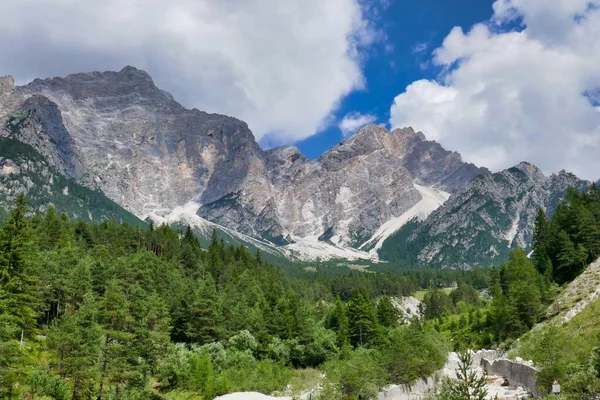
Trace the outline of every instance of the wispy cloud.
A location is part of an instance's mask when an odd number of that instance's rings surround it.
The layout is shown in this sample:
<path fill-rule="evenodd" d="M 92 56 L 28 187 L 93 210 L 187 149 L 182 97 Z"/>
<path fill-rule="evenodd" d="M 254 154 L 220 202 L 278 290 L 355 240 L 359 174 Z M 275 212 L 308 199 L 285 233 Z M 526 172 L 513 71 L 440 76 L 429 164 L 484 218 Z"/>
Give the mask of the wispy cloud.
<path fill-rule="evenodd" d="M 377 116 L 370 114 L 363 114 L 356 112 L 350 112 L 339 122 L 338 126 L 342 132 L 343 136 L 346 137 L 352 134 L 357 130 L 362 127 L 368 124 L 373 123 L 377 120 Z"/>
<path fill-rule="evenodd" d="M 422 43 L 418 43 L 413 46 L 413 53 L 421 53 L 427 50 L 428 46 L 427 43 L 423 42 Z"/>

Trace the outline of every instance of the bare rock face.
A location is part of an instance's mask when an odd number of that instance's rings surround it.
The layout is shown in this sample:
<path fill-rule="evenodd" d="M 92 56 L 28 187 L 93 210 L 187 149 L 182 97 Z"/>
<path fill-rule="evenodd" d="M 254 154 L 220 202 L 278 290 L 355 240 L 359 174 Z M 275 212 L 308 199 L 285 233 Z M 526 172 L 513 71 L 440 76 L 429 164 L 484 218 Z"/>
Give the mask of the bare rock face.
<path fill-rule="evenodd" d="M 123 71 L 72 75 L 65 78 L 37 79 L 30 84 L 16 89 L 26 97 L 44 96 L 56 104 L 61 113 L 64 126 L 75 142 L 77 156 L 84 164 L 78 176 L 83 182 L 96 185 L 111 198 L 141 217 L 162 213 L 191 200 L 212 201 L 235 191 L 242 183 L 261 151 L 245 123 L 230 117 L 185 109 L 168 94 L 157 88 L 147 73 L 127 66 Z"/>
<path fill-rule="evenodd" d="M 255 196 L 245 190 L 201 207 L 200 216 L 228 227 L 242 220 L 249 226 L 242 227 L 244 233 L 259 226 L 263 238 L 279 244 L 285 244 L 308 238 L 329 242 L 335 245 L 356 247 L 368 240 L 379 227 L 392 218 L 402 215 L 421 200 L 422 196 L 414 187 L 414 183 L 422 183 L 443 191 L 453 190 L 484 170 L 462 162 L 457 154 L 445 151 L 436 142 L 427 142 L 423 134 L 408 128 L 395 130 L 391 132 L 380 126 L 370 125 L 361 129 L 354 135 L 325 153 L 318 160 L 308 161 L 296 147 L 282 147 L 263 152 L 264 165 L 268 184 L 259 186 L 263 192 Z M 422 156 L 431 160 L 425 165 L 419 167 L 417 147 L 433 150 Z M 262 199 L 265 195 L 265 189 L 271 198 L 259 207 L 249 198 Z M 252 212 L 261 208 L 261 213 Z"/>
<path fill-rule="evenodd" d="M 6 115 L 15 111 L 23 100 L 22 96 L 20 96 L 16 91 L 15 82 L 13 76 L 4 76 L 0 78 L 0 119 Z"/>
<path fill-rule="evenodd" d="M 142 218 L 165 215 L 175 208 L 193 202 L 198 204 L 198 214 L 205 219 L 246 234 L 282 245 L 308 238 L 345 246 L 357 246 L 369 239 L 378 228 L 392 218 L 400 216 L 420 201 L 422 196 L 414 184 L 452 193 L 460 189 L 475 176 L 487 170 L 463 162 L 459 154 L 445 151 L 439 144 L 426 140 L 424 135 L 409 128 L 388 131 L 381 126 L 367 126 L 314 161 L 307 160 L 294 146 L 263 151 L 246 124 L 232 117 L 185 109 L 169 94 L 156 87 L 148 74 L 133 67 L 127 67 L 118 72 L 98 72 L 70 75 L 64 78 L 37 79 L 25 86 L 15 87 L 12 78 L 0 78 L 0 118 L 5 136 L 12 134 L 11 124 L 20 124 L 19 139 L 33 146 L 65 174 L 87 186 L 101 189 L 107 196 Z"/>
<path fill-rule="evenodd" d="M 390 140 L 394 136 L 383 128 L 373 125 L 361 129 L 356 135 L 327 152 L 319 160 L 307 162 L 293 153 L 287 163 L 274 157 L 282 155 L 280 151 L 275 151 L 270 154 L 269 165 L 280 164 L 273 175 L 273 184 L 279 196 L 280 214 L 293 237 L 315 236 L 333 243 L 356 246 L 369 238 L 376 229 L 390 218 L 403 213 L 419 201 L 421 197 L 414 187 L 412 177 L 390 147 L 382 139 Z"/>

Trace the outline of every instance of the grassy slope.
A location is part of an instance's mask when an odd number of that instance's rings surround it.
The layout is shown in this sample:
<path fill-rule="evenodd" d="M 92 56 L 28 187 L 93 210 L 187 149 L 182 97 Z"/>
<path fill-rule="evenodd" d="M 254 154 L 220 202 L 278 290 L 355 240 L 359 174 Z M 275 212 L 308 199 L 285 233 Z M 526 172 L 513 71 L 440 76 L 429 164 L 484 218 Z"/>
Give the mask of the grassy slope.
<path fill-rule="evenodd" d="M 600 333 L 600 282 L 600 258 L 588 267 L 577 279 L 572 282 L 558 295 L 556 299 L 548 309 L 547 314 L 548 319 L 541 323 L 521 338 L 509 355 L 530 358 L 534 342 L 538 339 L 540 331 L 550 325 L 554 325 L 559 327 L 561 335 L 564 339 L 561 352 L 566 362 L 582 363 L 586 360 L 592 350 L 598 346 L 598 340 Z"/>

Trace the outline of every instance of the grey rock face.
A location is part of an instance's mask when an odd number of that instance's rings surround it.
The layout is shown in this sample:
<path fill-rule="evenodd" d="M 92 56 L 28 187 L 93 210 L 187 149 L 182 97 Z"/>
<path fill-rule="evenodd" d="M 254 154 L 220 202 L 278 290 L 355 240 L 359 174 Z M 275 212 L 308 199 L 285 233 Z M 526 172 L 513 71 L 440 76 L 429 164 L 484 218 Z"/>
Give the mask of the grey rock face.
<path fill-rule="evenodd" d="M 385 128 L 373 125 L 366 126 L 315 161 L 308 161 L 297 148 L 286 147 L 263 151 L 245 123 L 231 117 L 185 109 L 168 94 L 156 87 L 148 74 L 130 66 L 117 72 L 98 72 L 70 75 L 65 78 L 37 79 L 27 85 L 15 88 L 11 78 L 0 78 L 0 118 L 6 122 L 20 116 L 28 126 L 20 139 L 32 145 L 65 174 L 88 186 L 100 188 L 107 196 L 142 218 L 165 214 L 192 201 L 199 205 L 198 214 L 208 220 L 246 234 L 284 245 L 309 236 L 337 244 L 357 246 L 366 240 L 385 222 L 404 213 L 422 199 L 414 183 L 453 193 L 484 170 L 463 162 L 458 154 L 446 151 L 439 144 L 426 140 L 424 135 L 409 128 L 388 132 Z"/>
<path fill-rule="evenodd" d="M 462 187 L 475 176 L 488 170 L 484 168 L 479 168 L 472 164 L 463 162 L 461 157 L 458 153 L 446 151 L 438 143 L 429 141 L 419 141 L 412 146 L 405 158 L 404 165 L 411 173 L 416 178 L 417 182 L 424 186 L 440 188 L 449 193 L 453 193 Z"/>
<path fill-rule="evenodd" d="M 57 166 L 62 174 L 68 177 L 77 177 L 84 167 L 78 157 L 78 151 L 74 141 L 64 126 L 61 114 L 56 104 L 45 97 L 40 95 L 35 95 L 26 99 L 21 106 L 19 112 L 7 121 L 4 131 L 23 142 L 31 145 L 49 160 L 53 165 Z"/>
<path fill-rule="evenodd" d="M 277 166 L 273 171 L 272 177 L 273 185 L 278 195 L 279 213 L 292 235 L 296 237 L 314 236 L 329 240 L 335 244 L 356 245 L 369 238 L 374 231 L 391 217 L 402 214 L 419 201 L 421 197 L 414 187 L 412 175 L 402 166 L 401 161 L 393 152 L 389 144 L 394 136 L 381 127 L 375 126 L 368 126 L 358 131 L 356 135 L 327 152 L 319 159 L 309 163 L 295 151 L 284 149 L 271 152 L 267 164 Z"/>
<path fill-rule="evenodd" d="M 565 171 L 547 177 L 536 167 L 528 163 L 522 163 L 503 172 L 481 174 L 451 196 L 449 200 L 419 225 L 408 239 L 407 247 L 420 242 L 422 247 L 413 248 L 414 255 L 421 264 L 443 267 L 466 268 L 487 263 L 491 260 L 503 261 L 507 256 L 511 248 L 518 246 L 527 248 L 531 243 L 537 210 L 541 208 L 550 213 L 556 208 L 569 186 L 581 189 L 590 184 Z M 399 245 L 390 239 L 384 244 L 384 248 Z"/>
<path fill-rule="evenodd" d="M 1 118 L 15 111 L 23 100 L 22 96 L 17 93 L 16 90 L 14 79 L 12 76 L 4 76 L 0 78 L 0 118 Z"/>
<path fill-rule="evenodd" d="M 420 183 L 443 190 L 453 191 L 455 187 L 462 185 L 483 170 L 462 162 L 457 154 L 444 151 L 436 142 L 427 142 L 423 134 L 414 132 L 411 128 L 399 129 L 389 132 L 383 127 L 370 125 L 361 129 L 354 135 L 322 155 L 318 160 L 309 161 L 294 147 L 276 148 L 263 153 L 264 164 L 269 185 L 262 185 L 264 191 L 267 186 L 271 200 L 264 203 L 260 214 L 253 213 L 247 202 L 248 195 L 244 192 L 202 207 L 200 213 L 205 218 L 230 227 L 236 221 L 244 220 L 251 226 L 267 229 L 265 238 L 282 244 L 292 242 L 301 238 L 312 237 L 339 245 L 357 246 L 369 239 L 376 230 L 389 219 L 403 214 L 422 199 L 412 183 Z M 428 149 L 429 153 L 420 155 L 417 147 Z M 418 166 L 420 157 L 429 159 L 422 166 Z"/>
<path fill-rule="evenodd" d="M 246 124 L 230 117 L 185 109 L 164 92 L 156 87 L 147 73 L 128 66 L 121 71 L 71 75 L 65 78 L 39 79 L 16 90 L 25 97 L 42 95 L 56 103 L 61 112 L 65 127 L 75 142 L 77 157 L 83 161 L 83 168 L 78 173 L 78 178 L 89 185 L 95 184 L 110 197 L 141 217 L 164 212 L 191 200 L 212 201 L 230 193 L 240 186 L 261 152 Z"/>

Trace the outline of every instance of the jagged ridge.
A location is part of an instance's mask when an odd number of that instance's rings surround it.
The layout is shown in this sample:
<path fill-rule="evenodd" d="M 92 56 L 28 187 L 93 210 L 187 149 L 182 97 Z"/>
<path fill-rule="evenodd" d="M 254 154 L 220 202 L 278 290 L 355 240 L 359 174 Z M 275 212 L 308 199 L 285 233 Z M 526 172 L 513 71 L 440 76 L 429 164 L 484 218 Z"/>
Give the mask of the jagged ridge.
<path fill-rule="evenodd" d="M 487 173 L 479 175 L 464 187 L 451 196 L 446 203 L 435 211 L 423 222 L 410 224 L 384 243 L 380 252 L 381 257 L 388 260 L 402 260 L 436 267 L 465 268 L 482 265 L 496 264 L 505 260 L 511 249 L 518 246 L 528 248 L 531 243 L 537 209 L 542 208 L 550 215 L 564 196 L 566 189 L 570 186 L 580 189 L 587 187 L 590 183 L 579 179 L 575 175 L 562 171 L 547 178 L 536 166 L 523 162 L 516 166 L 497 173 Z"/>
<path fill-rule="evenodd" d="M 64 174 L 87 186 L 100 189 L 109 197 L 142 218 L 159 218 L 190 202 L 198 202 L 201 217 L 230 229 L 280 245 L 307 240 L 342 246 L 358 246 L 366 241 L 387 221 L 401 216 L 423 199 L 415 184 L 441 192 L 454 192 L 484 170 L 463 162 L 459 154 L 446 151 L 437 143 L 426 140 L 423 134 L 408 128 L 388 132 L 385 128 L 373 125 L 364 128 L 314 161 L 308 161 L 295 147 L 262 151 L 245 123 L 232 117 L 184 109 L 172 96 L 156 87 L 148 74 L 131 66 L 117 72 L 98 72 L 70 75 L 65 78 L 37 79 L 25 86 L 15 87 L 12 78 L 0 78 L 0 118 L 26 113 L 30 123 L 20 133 L 19 139 L 35 147 Z"/>

